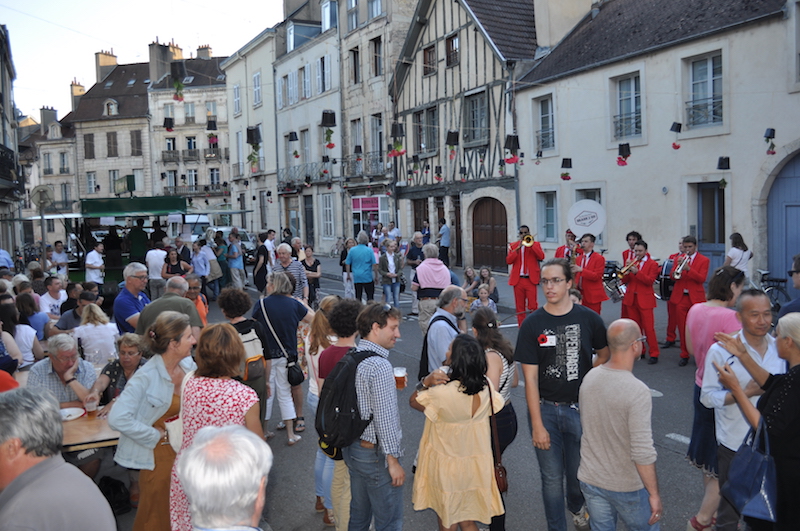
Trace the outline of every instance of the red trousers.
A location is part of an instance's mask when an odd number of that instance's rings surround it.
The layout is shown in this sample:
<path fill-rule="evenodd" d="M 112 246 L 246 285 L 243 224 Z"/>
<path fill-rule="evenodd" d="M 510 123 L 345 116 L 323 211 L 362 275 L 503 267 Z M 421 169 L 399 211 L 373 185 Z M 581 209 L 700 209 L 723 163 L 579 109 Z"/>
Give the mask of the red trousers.
<path fill-rule="evenodd" d="M 598 314 L 601 315 L 601 310 L 602 302 L 590 303 L 584 301 L 582 304 L 586 307 L 594 311 Z"/>
<path fill-rule="evenodd" d="M 668 321 L 666 333 L 666 341 L 670 342 L 674 342 L 676 339 L 677 317 L 676 310 L 676 306 L 668 302 L 667 306 L 668 316 Z M 679 294 L 673 293 L 672 297 L 677 297 Z"/>
<path fill-rule="evenodd" d="M 627 307 L 629 318 L 633 320 L 639 325 L 642 332 L 647 338 L 647 345 L 651 357 L 658 357 L 660 353 L 654 326 L 654 312 L 652 308 L 638 308 L 637 301 L 634 297 L 634 305 L 627 306 L 623 306 L 623 308 Z M 643 349 L 643 354 L 646 352 Z"/>
<path fill-rule="evenodd" d="M 535 284 L 527 277 L 520 277 L 518 282 L 514 287 L 515 304 L 516 308 L 518 324 L 521 325 L 527 315 L 538 308 L 537 293 L 537 284 Z"/>
<path fill-rule="evenodd" d="M 680 335 L 680 357 L 689 359 L 689 354 L 686 345 L 686 339 L 685 335 L 687 316 L 689 311 L 693 304 L 688 294 L 677 294 L 680 298 L 676 299 L 676 293 L 673 292 L 670 302 L 670 306 L 675 306 L 675 310 L 678 332 Z M 671 304 L 674 299 L 678 301 L 676 305 Z"/>
<path fill-rule="evenodd" d="M 626 318 L 633 319 L 629 310 L 629 306 L 622 304 L 621 307 L 621 318 L 624 319 Z"/>

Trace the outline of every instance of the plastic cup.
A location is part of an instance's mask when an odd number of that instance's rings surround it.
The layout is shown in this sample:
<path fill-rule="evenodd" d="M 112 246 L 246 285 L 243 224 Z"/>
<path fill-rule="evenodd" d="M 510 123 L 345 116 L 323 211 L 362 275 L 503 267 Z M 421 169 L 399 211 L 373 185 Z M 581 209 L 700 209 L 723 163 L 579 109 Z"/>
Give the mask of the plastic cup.
<path fill-rule="evenodd" d="M 97 415 L 98 404 L 98 400 L 94 398 L 88 398 L 84 403 L 84 407 L 87 413 L 87 417 L 91 419 L 96 417 Z"/>
<path fill-rule="evenodd" d="M 394 367 L 393 370 L 395 381 L 397 391 L 403 389 L 407 386 L 407 369 L 404 367 Z"/>

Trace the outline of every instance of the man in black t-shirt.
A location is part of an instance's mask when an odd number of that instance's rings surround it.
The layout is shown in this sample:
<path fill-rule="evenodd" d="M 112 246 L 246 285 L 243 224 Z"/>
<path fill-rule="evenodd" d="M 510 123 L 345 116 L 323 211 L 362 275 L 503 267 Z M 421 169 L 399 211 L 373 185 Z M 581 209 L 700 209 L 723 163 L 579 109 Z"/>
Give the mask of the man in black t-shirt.
<path fill-rule="evenodd" d="M 578 401 L 579 388 L 585 375 L 592 367 L 593 352 L 597 354 L 595 365 L 603 364 L 609 357 L 605 325 L 598 314 L 580 305 L 573 305 L 568 292 L 574 286 L 569 262 L 564 259 L 552 259 L 542 265 L 540 283 L 547 301 L 545 305 L 528 316 L 521 325 L 514 358 L 521 363 L 526 385 L 526 396 L 532 429 L 532 439 L 540 469 L 544 505 L 549 531 L 567 531 L 563 482 L 565 476 L 567 485 L 566 504 L 573 516 L 576 529 L 589 531 L 588 518 L 577 475 L 580 458 L 581 428 Z"/>

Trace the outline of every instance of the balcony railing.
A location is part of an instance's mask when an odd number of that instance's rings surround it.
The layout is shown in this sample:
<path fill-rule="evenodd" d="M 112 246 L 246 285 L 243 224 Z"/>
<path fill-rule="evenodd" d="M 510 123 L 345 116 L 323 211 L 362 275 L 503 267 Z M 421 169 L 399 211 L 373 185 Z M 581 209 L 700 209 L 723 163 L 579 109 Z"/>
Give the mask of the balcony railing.
<path fill-rule="evenodd" d="M 182 151 L 182 154 L 184 161 L 195 161 L 199 160 L 199 149 L 186 149 Z"/>
<path fill-rule="evenodd" d="M 70 199 L 65 200 L 63 199 L 61 200 L 56 200 L 47 207 L 45 209 L 45 213 L 53 213 L 72 212 L 72 206 L 74 201 Z"/>
<path fill-rule="evenodd" d="M 43 169 L 43 174 L 46 175 L 53 175 L 54 171 L 52 167 L 48 167 Z"/>
<path fill-rule="evenodd" d="M 195 124 L 195 116 L 185 116 L 185 124 Z"/>
<path fill-rule="evenodd" d="M 389 170 L 385 164 L 386 154 L 381 151 L 374 151 L 359 155 L 352 155 L 342 159 L 342 175 L 346 177 L 360 176 L 364 175 L 369 176 L 374 176 L 385 175 Z"/>
<path fill-rule="evenodd" d="M 59 172 L 61 174 L 69 174 L 70 172 L 70 170 L 68 166 L 66 167 L 60 167 Z"/>
<path fill-rule="evenodd" d="M 614 116 L 614 124 L 615 138 L 617 139 L 635 136 L 639 136 L 642 134 L 641 113 L 639 112 L 633 112 Z"/>
<path fill-rule="evenodd" d="M 695 126 L 719 124 L 723 122 L 723 104 L 721 94 L 713 97 L 705 99 L 697 99 L 686 102 L 687 123 L 690 127 Z"/>
<path fill-rule="evenodd" d="M 278 181 L 297 184 L 304 183 L 308 176 L 308 182 L 326 181 L 333 178 L 332 173 L 331 163 L 307 163 L 280 169 L 278 172 Z M 326 169 L 328 173 L 323 173 Z"/>
<path fill-rule="evenodd" d="M 222 154 L 220 148 L 205 148 L 203 151 L 203 155 L 206 160 L 220 159 Z"/>
<path fill-rule="evenodd" d="M 163 150 L 162 153 L 162 161 L 166 163 L 176 163 L 180 162 L 180 152 L 176 150 Z"/>
<path fill-rule="evenodd" d="M 164 195 L 173 196 L 189 197 L 192 196 L 209 196 L 230 195 L 229 188 L 217 183 L 218 184 L 194 185 L 168 186 L 164 186 Z"/>
<path fill-rule="evenodd" d="M 241 177 L 243 176 L 244 170 L 244 163 L 240 162 L 233 164 L 233 176 L 234 178 Z"/>
<path fill-rule="evenodd" d="M 8 181 L 13 181 L 12 170 L 15 170 L 15 152 L 5 146 L 0 145 L 0 179 Z"/>

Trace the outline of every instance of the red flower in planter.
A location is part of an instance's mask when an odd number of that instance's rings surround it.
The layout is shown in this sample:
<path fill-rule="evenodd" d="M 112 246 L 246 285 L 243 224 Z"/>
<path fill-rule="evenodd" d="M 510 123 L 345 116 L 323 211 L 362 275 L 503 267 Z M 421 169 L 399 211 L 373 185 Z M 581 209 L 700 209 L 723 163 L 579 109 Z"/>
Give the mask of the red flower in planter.
<path fill-rule="evenodd" d="M 516 164 L 520 160 L 518 156 L 516 155 L 512 155 L 511 157 L 504 159 L 506 164 Z"/>
<path fill-rule="evenodd" d="M 672 144 L 672 148 L 675 150 L 676 150 L 680 149 L 681 145 L 677 143 L 673 142 Z"/>
<path fill-rule="evenodd" d="M 173 132 L 173 128 L 166 128 L 166 131 L 169 132 Z"/>
<path fill-rule="evenodd" d="M 627 166 L 628 163 L 627 163 L 626 159 L 620 156 L 618 156 L 617 159 L 617 165 L 620 166 Z"/>
<path fill-rule="evenodd" d="M 772 150 L 767 150 L 766 153 L 768 155 L 775 155 L 776 153 L 776 151 Z"/>
<path fill-rule="evenodd" d="M 329 142 L 325 147 L 329 149 L 333 149 L 335 146 L 335 144 L 331 142 Z"/>
<path fill-rule="evenodd" d="M 561 172 L 560 178 L 565 181 L 571 180 L 571 177 L 569 173 L 567 172 L 563 172 L 562 174 Z"/>
<path fill-rule="evenodd" d="M 322 171 L 323 174 L 327 174 L 330 172 L 326 169 L 325 169 L 323 170 Z"/>

